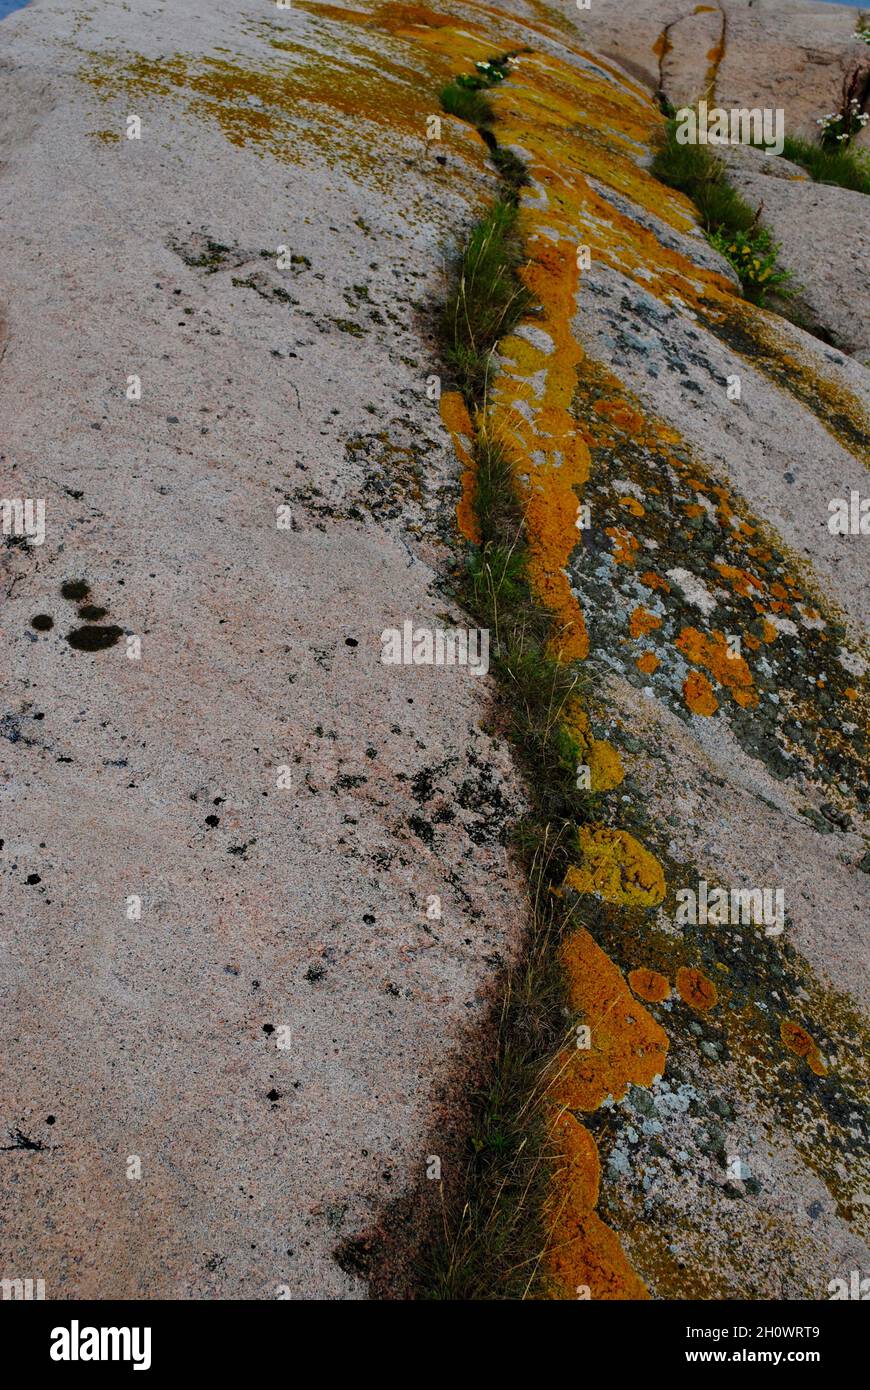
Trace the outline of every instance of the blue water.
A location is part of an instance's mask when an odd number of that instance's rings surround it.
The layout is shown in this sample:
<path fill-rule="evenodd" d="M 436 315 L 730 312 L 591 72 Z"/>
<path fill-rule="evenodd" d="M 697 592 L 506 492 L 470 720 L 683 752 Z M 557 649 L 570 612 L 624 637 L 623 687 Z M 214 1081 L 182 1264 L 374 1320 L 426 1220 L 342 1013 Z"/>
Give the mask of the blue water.
<path fill-rule="evenodd" d="M 23 7 L 29 0 L 0 0 L 0 19 L 2 19 L 14 11 Z"/>

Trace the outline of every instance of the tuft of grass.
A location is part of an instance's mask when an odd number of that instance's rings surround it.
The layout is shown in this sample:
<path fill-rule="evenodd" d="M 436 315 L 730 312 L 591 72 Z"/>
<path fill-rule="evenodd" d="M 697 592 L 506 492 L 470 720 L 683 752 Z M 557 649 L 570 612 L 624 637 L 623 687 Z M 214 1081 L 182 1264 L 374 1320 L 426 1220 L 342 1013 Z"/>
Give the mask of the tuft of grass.
<path fill-rule="evenodd" d="M 686 194 L 695 204 L 700 214 L 704 230 L 709 233 L 725 228 L 729 231 L 749 231 L 756 219 L 754 211 L 728 181 L 725 167 L 708 146 L 678 143 L 676 136 L 677 122 L 668 120 L 658 143 L 650 171 L 662 182 Z"/>
<path fill-rule="evenodd" d="M 804 167 L 816 182 L 835 185 L 870 195 L 870 161 L 865 154 L 851 149 L 830 150 L 810 141 L 793 137 L 786 137 L 783 144 L 783 157 Z"/>
<path fill-rule="evenodd" d="M 437 1300 L 496 1300 L 546 1296 L 546 1283 L 542 1263 L 547 1241 L 544 1216 L 549 1189 L 551 1162 L 541 1101 L 546 1084 L 549 1060 L 567 1038 L 563 982 L 556 951 L 562 928 L 559 913 L 548 890 L 548 860 L 553 847 L 543 839 L 532 854 L 530 876 L 532 906 L 529 935 L 523 957 L 509 972 L 495 1024 L 495 1053 L 472 1101 L 474 1116 L 469 1141 L 465 1179 L 455 1207 L 444 1205 L 442 1231 L 429 1249 L 422 1273 L 423 1296 Z"/>
<path fill-rule="evenodd" d="M 494 111 L 489 101 L 478 88 L 464 85 L 453 79 L 440 90 L 440 103 L 445 112 L 464 120 L 477 127 L 488 127 L 494 122 Z"/>
<path fill-rule="evenodd" d="M 479 402 L 485 393 L 492 352 L 501 337 L 510 332 L 532 303 L 532 297 L 518 277 L 517 271 L 523 259 L 522 245 L 517 232 L 517 207 L 513 200 L 503 197 L 496 200 L 485 217 L 473 227 L 468 242 L 457 263 L 454 285 L 440 318 L 446 358 L 459 388 L 472 404 Z"/>

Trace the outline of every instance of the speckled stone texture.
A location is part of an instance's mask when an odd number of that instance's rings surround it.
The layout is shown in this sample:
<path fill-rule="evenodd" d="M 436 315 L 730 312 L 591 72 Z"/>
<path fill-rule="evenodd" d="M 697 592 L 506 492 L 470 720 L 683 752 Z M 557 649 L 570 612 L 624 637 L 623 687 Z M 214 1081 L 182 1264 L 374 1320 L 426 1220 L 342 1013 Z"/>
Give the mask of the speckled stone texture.
<path fill-rule="evenodd" d="M 407 618 L 435 627 L 464 619 L 442 584 L 452 547 L 458 468 L 424 381 L 434 365 L 427 315 L 441 288 L 446 241 L 493 186 L 476 137 L 442 169 L 426 149 L 424 119 L 438 80 L 423 64 L 401 81 L 422 104 L 419 130 L 382 128 L 371 161 L 354 162 L 355 119 L 338 128 L 290 103 L 278 150 L 237 142 L 170 92 L 102 100 L 89 82 L 101 60 L 231 51 L 240 67 L 295 61 L 269 46 L 274 37 L 328 56 L 332 41 L 309 15 L 254 3 L 78 4 L 47 0 L 4 22 L 0 95 L 3 496 L 46 498 L 48 534 L 42 547 L 4 543 L 0 779 L 3 1082 L 0 1091 L 0 1275 L 44 1278 L 47 1298 L 358 1296 L 366 1286 L 334 1261 L 335 1247 L 369 1225 L 448 1139 L 453 1074 L 522 927 L 524 900 L 503 840 L 523 801 L 504 753 L 484 732 L 491 684 L 465 671 L 382 666 L 379 634 Z M 60 586 L 81 579 L 123 635 L 106 651 L 74 650 L 66 636 L 82 623 Z M 124 139 L 128 111 L 142 116 L 142 140 Z M 141 377 L 141 401 L 127 400 L 128 375 Z M 127 635 L 141 637 L 141 659 L 127 659 Z M 426 918 L 430 894 L 441 897 L 441 921 Z M 141 1179 L 128 1179 L 128 1155 L 141 1158 Z M 130 896 L 141 897 L 141 919 L 127 919 Z M 53 617 L 52 630 L 34 631 L 36 614 Z"/>

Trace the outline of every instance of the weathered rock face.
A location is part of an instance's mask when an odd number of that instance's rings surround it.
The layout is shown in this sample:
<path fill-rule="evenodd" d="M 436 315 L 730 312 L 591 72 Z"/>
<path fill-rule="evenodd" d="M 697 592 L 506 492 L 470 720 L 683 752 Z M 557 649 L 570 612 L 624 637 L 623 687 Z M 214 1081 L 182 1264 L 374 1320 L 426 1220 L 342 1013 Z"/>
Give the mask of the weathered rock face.
<path fill-rule="evenodd" d="M 180 0 L 147 16 L 118 6 L 41 5 L 4 23 L 2 319 L 3 497 L 46 499 L 45 544 L 3 544 L 3 1028 L 1 1273 L 40 1274 L 50 1296 L 244 1297 L 357 1295 L 365 1285 L 338 1267 L 332 1253 L 408 1181 L 447 1126 L 437 1115 L 469 1026 L 485 1016 L 487 991 L 517 943 L 524 901 L 502 842 L 523 801 L 503 751 L 483 731 L 489 683 L 468 671 L 381 665 L 382 630 L 462 619 L 442 583 L 452 545 L 459 470 L 424 381 L 436 365 L 424 315 L 443 285 L 443 245 L 494 184 L 477 137 L 460 133 L 443 168 L 423 138 L 439 75 L 419 52 L 320 18 L 233 2 L 191 9 Z M 60 586 L 82 579 L 119 640 L 106 651 L 76 650 L 67 634 L 89 626 Z M 128 112 L 142 118 L 142 140 L 125 139 Z M 127 659 L 127 634 L 141 637 L 141 660 Z M 128 1154 L 141 1158 L 141 1180 L 127 1180 Z M 430 894 L 441 898 L 441 920 L 427 919 Z M 141 400 L 126 399 L 129 377 L 140 377 Z"/>
<path fill-rule="evenodd" d="M 829 1280 L 864 1266 L 869 1158 L 861 1097 L 866 975 L 858 924 L 866 910 L 866 535 L 829 530 L 830 502 L 865 494 L 869 375 L 859 362 L 740 298 L 730 269 L 701 236 L 691 206 L 647 171 L 661 116 L 650 89 L 578 40 L 573 18 L 542 5 L 296 6 L 287 12 L 220 0 L 196 18 L 177 0 L 155 17 L 55 2 L 4 21 L 2 299 L 3 496 L 47 499 L 45 544 L 5 546 L 3 777 L 5 1146 L 3 1271 L 44 1276 L 49 1296 L 361 1296 L 366 1286 L 333 1251 L 379 1222 L 392 1195 L 427 1190 L 426 1156 L 449 1148 L 457 1069 L 485 1015 L 488 993 L 521 938 L 524 891 L 504 842 L 525 801 L 506 748 L 487 733 L 489 684 L 466 671 L 382 665 L 382 629 L 462 620 L 449 593 L 460 472 L 425 379 L 441 370 L 429 323 L 444 290 L 444 255 L 497 186 L 478 135 L 453 117 L 426 142 L 442 81 L 491 54 L 529 48 L 493 99 L 498 139 L 527 162 L 520 217 L 535 308 L 501 348 L 488 414 L 515 463 L 537 592 L 598 682 L 584 719 L 598 749 L 598 822 L 578 829 L 577 863 L 565 883 L 584 925 L 563 949 L 571 1010 L 593 1030 L 590 1055 L 566 1056 L 553 1102 L 560 1218 L 551 1270 L 557 1295 L 588 1283 L 594 1296 L 825 1297 Z M 669 22 L 654 4 L 629 25 L 621 4 L 595 39 L 637 73 L 648 69 L 619 44 Z M 839 55 L 840 12 L 813 6 L 813 45 Z M 752 922 L 729 895 L 767 891 L 783 910 Z M 69 632 L 118 625 L 115 645 L 82 651 Z M 128 116 L 142 119 L 142 139 L 125 139 Z"/>
<path fill-rule="evenodd" d="M 800 166 L 747 145 L 722 147 L 721 155 L 727 166 L 729 179 L 753 208 L 760 210 L 760 220 L 769 228 L 780 249 L 778 260 L 794 277 L 795 292 L 808 313 L 809 324 L 843 351 L 870 365 L 870 292 L 865 271 L 870 255 L 870 232 L 867 215 L 867 195 L 843 187 L 814 183 Z"/>
<path fill-rule="evenodd" d="M 817 118 L 837 108 L 846 76 L 865 58 L 865 46 L 854 38 L 858 13 L 848 6 L 817 3 L 812 0 L 724 0 L 720 3 L 700 4 L 690 0 L 592 0 L 590 8 L 577 14 L 577 26 L 585 42 L 618 61 L 678 106 L 706 97 L 726 107 L 773 107 L 786 111 L 788 135 L 813 136 Z"/>

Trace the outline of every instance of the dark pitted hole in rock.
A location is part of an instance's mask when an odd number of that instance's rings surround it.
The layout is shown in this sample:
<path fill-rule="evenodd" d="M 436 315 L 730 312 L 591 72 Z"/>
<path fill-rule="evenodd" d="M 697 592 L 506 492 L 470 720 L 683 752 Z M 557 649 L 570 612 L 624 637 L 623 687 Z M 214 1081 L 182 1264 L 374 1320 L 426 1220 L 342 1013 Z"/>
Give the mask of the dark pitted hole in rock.
<path fill-rule="evenodd" d="M 105 627 L 85 626 L 73 630 L 67 634 L 67 641 L 77 650 L 92 652 L 103 650 L 115 645 L 122 635 L 122 628 L 113 625 Z"/>
<path fill-rule="evenodd" d="M 32 617 L 30 626 L 37 631 L 48 631 L 52 629 L 54 625 L 54 620 L 50 615 L 44 614 L 37 614 Z"/>
<path fill-rule="evenodd" d="M 96 605 L 85 605 L 78 610 L 78 617 L 87 622 L 95 622 L 105 617 L 108 611 L 106 608 Z"/>
<path fill-rule="evenodd" d="M 61 586 L 61 594 L 65 599 L 76 602 L 80 602 L 88 597 L 90 591 L 90 587 L 85 580 L 72 580 L 64 582 Z"/>

